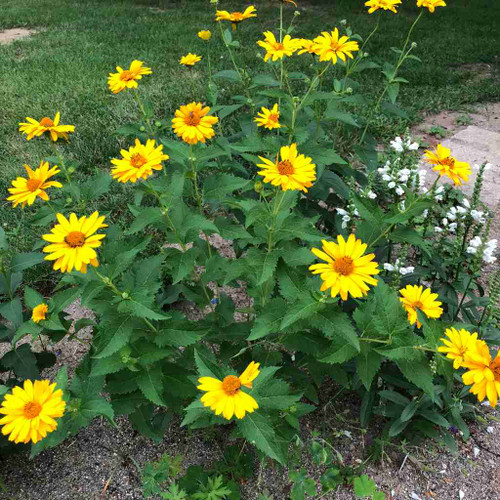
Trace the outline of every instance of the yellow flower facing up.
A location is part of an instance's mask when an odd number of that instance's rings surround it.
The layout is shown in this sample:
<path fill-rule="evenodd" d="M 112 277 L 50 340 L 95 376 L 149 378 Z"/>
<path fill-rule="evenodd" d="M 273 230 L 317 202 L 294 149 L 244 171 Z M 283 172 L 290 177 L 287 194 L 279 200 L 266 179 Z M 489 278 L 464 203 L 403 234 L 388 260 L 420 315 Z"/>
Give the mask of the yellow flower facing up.
<path fill-rule="evenodd" d="M 239 419 L 244 418 L 245 414 L 254 412 L 258 407 L 256 400 L 251 396 L 242 390 L 242 386 L 251 389 L 253 380 L 259 375 L 259 368 L 260 364 L 252 361 L 240 376 L 230 375 L 226 376 L 222 381 L 212 377 L 201 377 L 198 381 L 200 385 L 196 388 L 207 393 L 201 397 L 201 401 L 205 407 L 210 407 L 213 412 L 217 415 L 222 415 L 225 419 L 230 420 L 234 415 Z"/>
<path fill-rule="evenodd" d="M 19 123 L 19 131 L 27 136 L 28 141 L 35 137 L 39 137 L 46 133 L 54 143 L 61 138 L 68 140 L 68 134 L 74 132 L 76 126 L 70 125 L 60 125 L 60 112 L 57 111 L 54 119 L 44 117 L 39 121 L 29 117 L 26 117 L 26 122 Z"/>
<path fill-rule="evenodd" d="M 117 73 L 110 73 L 108 77 L 108 85 L 111 91 L 116 94 L 126 89 L 134 88 L 138 88 L 138 80 L 142 80 L 142 75 L 152 74 L 152 70 L 150 68 L 143 66 L 144 63 L 138 60 L 134 60 L 130 65 L 129 69 L 124 69 L 119 66 L 116 67 Z"/>
<path fill-rule="evenodd" d="M 397 13 L 397 8 L 396 6 L 402 3 L 401 0 L 367 0 L 364 5 L 369 7 L 368 13 L 371 14 L 379 9 L 388 10 L 392 11 L 393 13 Z"/>
<path fill-rule="evenodd" d="M 149 138 L 145 145 L 140 143 L 139 139 L 135 139 L 135 145 L 130 147 L 128 151 L 123 149 L 121 151 L 122 159 L 112 159 L 111 162 L 114 166 L 111 170 L 111 177 L 121 183 L 129 182 L 134 183 L 141 179 L 146 179 L 153 174 L 153 171 L 163 170 L 162 161 L 168 160 L 169 156 L 163 153 L 163 145 L 156 146 L 155 140 Z"/>
<path fill-rule="evenodd" d="M 300 46 L 300 50 L 298 52 L 299 55 L 306 53 L 313 54 L 317 54 L 317 50 L 318 50 L 314 41 L 309 39 L 299 39 L 300 43 L 299 48 Z"/>
<path fill-rule="evenodd" d="M 428 9 L 430 13 L 434 13 L 436 7 L 445 7 L 446 3 L 442 0 L 417 0 L 417 7 L 423 7 Z"/>
<path fill-rule="evenodd" d="M 180 60 L 180 64 L 183 65 L 190 67 L 193 67 L 197 62 L 201 61 L 202 57 L 195 54 L 189 53 L 185 56 L 182 56 Z"/>
<path fill-rule="evenodd" d="M 438 294 L 432 293 L 430 288 L 425 288 L 421 285 L 407 285 L 404 289 L 398 290 L 402 296 L 400 300 L 408 314 L 408 320 L 412 326 L 416 323 L 419 329 L 421 325 L 417 318 L 417 309 L 421 311 L 429 318 L 439 318 L 442 314 L 444 310 L 440 307 L 442 303 L 436 300 L 438 298 Z"/>
<path fill-rule="evenodd" d="M 28 178 L 18 177 L 12 183 L 12 187 L 7 189 L 11 194 L 6 200 L 12 202 L 14 207 L 21 204 L 24 209 L 27 203 L 30 207 L 39 196 L 43 201 L 48 201 L 49 197 L 45 190 L 51 187 L 62 188 L 62 183 L 55 181 L 49 181 L 49 179 L 60 172 L 57 166 L 49 168 L 49 163 L 41 161 L 39 167 L 33 171 L 28 165 L 24 165 Z"/>
<path fill-rule="evenodd" d="M 453 327 L 445 329 L 446 338 L 440 338 L 444 345 L 438 347 L 438 352 L 446 353 L 448 358 L 453 360 L 453 365 L 454 369 L 459 369 L 463 364 L 466 353 L 476 345 L 478 335 L 476 332 L 472 333 L 462 328 L 459 332 Z"/>
<path fill-rule="evenodd" d="M 261 108 L 261 112 L 259 112 L 254 120 L 259 127 L 264 127 L 269 130 L 274 129 L 281 128 L 279 121 L 280 114 L 277 103 L 270 109 L 263 107 Z"/>
<path fill-rule="evenodd" d="M 265 163 L 256 165 L 262 169 L 257 173 L 264 177 L 264 182 L 270 183 L 274 186 L 280 186 L 283 191 L 292 190 L 299 190 L 307 193 L 307 188 L 311 187 L 316 179 L 316 166 L 312 162 L 311 158 L 297 152 L 297 145 L 294 143 L 289 146 L 283 146 L 280 150 L 281 161 L 278 156 L 275 161 L 259 156 L 260 159 Z"/>
<path fill-rule="evenodd" d="M 210 108 L 207 106 L 203 107 L 201 103 L 193 102 L 189 104 L 181 106 L 175 113 L 175 118 L 172 119 L 172 127 L 177 136 L 189 144 L 196 144 L 199 142 L 205 143 L 206 139 L 210 139 L 216 134 L 212 126 L 218 122 L 218 118 L 214 116 L 209 116 Z"/>
<path fill-rule="evenodd" d="M 95 249 L 102 245 L 101 240 L 106 236 L 103 234 L 94 234 L 100 229 L 108 226 L 104 222 L 104 216 L 100 216 L 96 210 L 90 217 L 83 216 L 79 218 L 72 212 L 67 220 L 61 213 L 55 214 L 59 223 L 55 225 L 50 234 L 43 235 L 42 238 L 50 244 L 43 248 L 43 252 L 48 254 L 44 260 L 55 261 L 52 269 L 64 272 L 70 272 L 74 269 L 86 274 L 87 265 L 98 266 L 97 254 Z"/>
<path fill-rule="evenodd" d="M 234 31 L 236 31 L 238 24 L 245 20 L 250 18 L 257 17 L 256 8 L 253 6 L 249 6 L 243 13 L 238 11 L 230 13 L 227 11 L 216 11 L 216 21 L 228 21 L 232 23 L 232 27 Z"/>
<path fill-rule="evenodd" d="M 448 177 L 453 181 L 455 185 L 462 185 L 462 181 L 468 182 L 471 171 L 469 163 L 456 160 L 451 154 L 451 150 L 438 143 L 435 151 L 426 150 L 424 153 L 427 162 L 434 165 L 433 170 L 439 173 L 439 177 L 446 176 Z"/>
<path fill-rule="evenodd" d="M 366 296 L 369 289 L 368 285 L 377 286 L 378 282 L 373 276 L 379 274 L 378 263 L 372 260 L 376 257 L 373 253 L 364 255 L 368 246 L 351 234 L 346 241 L 342 235 L 338 235 L 337 242 L 322 241 L 322 250 L 315 248 L 311 250 L 315 256 L 327 262 L 312 265 L 308 268 L 314 274 L 319 274 L 323 282 L 321 292 L 330 289 L 331 298 L 340 294 L 342 300 L 347 300 L 349 294 L 355 298 Z"/>
<path fill-rule="evenodd" d="M 41 321 L 46 319 L 46 315 L 48 311 L 48 305 L 44 303 L 42 303 L 38 305 L 32 310 L 32 318 L 31 316 L 32 321 L 38 324 Z"/>
<path fill-rule="evenodd" d="M 211 31 L 207 30 L 202 30 L 197 33 L 197 36 L 201 39 L 205 41 L 209 41 L 210 40 L 212 35 Z"/>
<path fill-rule="evenodd" d="M 3 435 L 8 435 L 8 440 L 16 443 L 36 443 L 55 430 L 58 425 L 56 419 L 63 416 L 66 404 L 63 399 L 63 390 L 56 389 L 56 383 L 51 384 L 49 380 L 36 380 L 33 384 L 32 380 L 24 380 L 23 387 L 17 386 L 13 388 L 11 393 L 6 394 L 0 408 L 0 414 L 4 415 L 0 420 Z"/>
<path fill-rule="evenodd" d="M 292 39 L 290 35 L 286 35 L 280 43 L 271 31 L 264 32 L 265 40 L 263 41 L 257 41 L 257 44 L 266 50 L 264 58 L 265 63 L 271 58 L 273 62 L 286 56 L 290 56 L 301 47 L 301 40 L 297 39 Z"/>
<path fill-rule="evenodd" d="M 483 401 L 486 397 L 493 408 L 497 405 L 500 394 L 500 350 L 496 355 L 495 359 L 492 359 L 490 351 L 485 342 L 477 341 L 474 346 L 466 353 L 463 365 L 468 371 L 462 375 L 463 384 L 472 386 L 469 392 L 477 396 L 479 401 Z"/>
<path fill-rule="evenodd" d="M 319 55 L 319 61 L 331 61 L 334 65 L 339 57 L 344 63 L 346 60 L 346 56 L 352 59 L 353 57 L 352 52 L 360 50 L 357 41 L 350 41 L 347 36 L 340 36 L 338 28 L 331 32 L 322 32 L 322 34 L 314 39 L 316 53 Z"/>

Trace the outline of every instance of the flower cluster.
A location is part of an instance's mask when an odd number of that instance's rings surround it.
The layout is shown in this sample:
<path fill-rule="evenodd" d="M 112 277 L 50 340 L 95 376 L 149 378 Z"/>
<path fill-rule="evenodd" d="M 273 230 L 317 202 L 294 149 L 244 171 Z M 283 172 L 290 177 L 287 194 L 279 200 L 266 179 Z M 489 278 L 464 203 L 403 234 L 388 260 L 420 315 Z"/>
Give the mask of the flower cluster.
<path fill-rule="evenodd" d="M 469 241 L 469 245 L 466 249 L 467 253 L 474 255 L 481 255 L 482 260 L 486 263 L 490 264 L 496 262 L 497 259 L 494 254 L 497 248 L 497 239 L 492 239 L 484 243 L 480 236 L 476 236 Z"/>
<path fill-rule="evenodd" d="M 418 150 L 419 146 L 418 142 L 412 142 L 410 137 L 405 137 L 404 140 L 398 135 L 394 140 L 390 141 L 390 147 L 396 151 L 396 152 L 401 153 L 405 151 L 414 151 Z"/>
<path fill-rule="evenodd" d="M 413 273 L 415 268 L 412 266 L 403 267 L 400 262 L 399 258 L 398 257 L 394 263 L 395 264 L 386 263 L 385 262 L 383 266 L 386 271 L 393 272 L 397 272 L 403 276 L 409 274 Z"/>

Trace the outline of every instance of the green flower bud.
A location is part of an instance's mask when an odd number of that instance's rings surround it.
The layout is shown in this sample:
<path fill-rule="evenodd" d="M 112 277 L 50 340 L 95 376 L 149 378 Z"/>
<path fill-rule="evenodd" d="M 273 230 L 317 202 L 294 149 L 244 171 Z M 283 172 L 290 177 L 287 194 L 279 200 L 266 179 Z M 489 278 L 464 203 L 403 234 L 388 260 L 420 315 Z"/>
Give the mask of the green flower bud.
<path fill-rule="evenodd" d="M 144 132 L 145 131 L 145 127 L 143 126 L 141 126 L 140 129 L 141 132 Z"/>
<path fill-rule="evenodd" d="M 156 121 L 155 124 L 157 127 L 161 127 L 161 125 L 162 125 L 160 121 Z"/>
<path fill-rule="evenodd" d="M 73 201 L 71 197 L 67 197 L 66 199 L 66 203 L 69 204 L 73 202 L 71 201 Z"/>
<path fill-rule="evenodd" d="M 68 169 L 68 173 L 73 174 L 75 172 L 75 168 L 73 167 L 69 167 Z"/>
<path fill-rule="evenodd" d="M 257 180 L 254 184 L 254 191 L 257 193 L 261 193 L 263 190 L 263 183 L 261 181 Z"/>
<path fill-rule="evenodd" d="M 125 300 L 129 299 L 130 297 L 128 293 L 129 292 L 122 292 L 121 297 Z"/>

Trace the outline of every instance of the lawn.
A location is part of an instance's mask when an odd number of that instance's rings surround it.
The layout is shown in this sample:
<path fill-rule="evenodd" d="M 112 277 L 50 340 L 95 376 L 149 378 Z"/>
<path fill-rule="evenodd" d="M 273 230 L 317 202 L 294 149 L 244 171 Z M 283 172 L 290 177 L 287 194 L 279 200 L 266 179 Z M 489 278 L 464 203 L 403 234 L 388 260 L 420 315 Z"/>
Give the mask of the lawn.
<path fill-rule="evenodd" d="M 56 0 L 3 1 L 0 29 L 23 26 L 37 29 L 37 35 L 0 48 L 2 64 L 0 103 L 3 113 L 0 129 L 3 138 L 0 147 L 4 175 L 0 181 L 0 190 L 4 192 L 14 176 L 21 173 L 23 163 L 34 165 L 50 153 L 45 142 L 27 141 L 17 131 L 17 124 L 26 117 L 53 116 L 56 110 L 61 110 L 64 123 L 76 125 L 76 131 L 65 154 L 79 163 L 78 174 L 83 176 L 98 169 L 106 169 L 119 147 L 114 131 L 133 116 L 135 108 L 131 95 L 111 95 L 106 84 L 106 76 L 117 65 L 126 65 L 135 58 L 146 61 L 156 75 L 141 87 L 155 104 L 159 118 L 169 119 L 178 105 L 195 100 L 203 100 L 206 94 L 206 81 L 201 70 L 189 72 L 178 64 L 180 56 L 189 51 L 204 54 L 207 46 L 195 36 L 199 29 L 211 29 L 217 34 L 208 0 L 162 2 L 130 0 L 84 1 Z M 500 16 L 500 4 L 487 0 L 455 0 L 434 15 L 426 14 L 412 36 L 418 44 L 414 53 L 422 59 L 422 64 L 414 61 L 400 74 L 412 83 L 401 95 L 402 104 L 412 121 L 418 120 L 420 112 L 462 108 L 471 102 L 499 100 L 500 92 L 498 81 L 500 36 L 497 23 Z M 319 24 L 333 27 L 344 19 L 364 37 L 374 26 L 376 16 L 369 16 L 360 0 L 339 0 L 335 2 L 299 1 L 300 18 L 298 36 L 316 35 Z M 383 13 L 379 34 L 371 40 L 369 49 L 375 60 L 381 62 L 386 59 L 391 47 L 400 46 L 417 12 L 413 2 L 406 1 L 399 14 Z M 275 25 L 278 2 L 256 1 L 259 18 L 242 23 L 238 36 L 243 44 L 254 44 L 263 31 Z M 0 221 L 15 238 L 19 250 L 29 250 L 36 240 L 30 228 L 24 228 L 22 210 L 13 211 L 5 201 L 0 208 Z M 212 45 L 213 72 L 231 67 L 224 48 L 217 39 Z M 378 120 L 375 132 L 383 136 L 402 131 L 409 122 Z M 106 212 L 107 206 L 127 203 L 129 190 L 116 187 L 99 209 Z M 378 93 L 381 80 L 375 70 L 363 73 L 361 82 L 368 92 Z M 251 70 L 263 64 L 256 49 L 242 51 L 246 66 Z M 491 74 L 479 80 L 473 68 L 475 63 L 486 63 L 492 66 Z M 241 3 L 232 1 L 219 5 L 225 9 L 242 9 Z M 291 18 L 294 7 L 286 8 L 287 17 Z"/>

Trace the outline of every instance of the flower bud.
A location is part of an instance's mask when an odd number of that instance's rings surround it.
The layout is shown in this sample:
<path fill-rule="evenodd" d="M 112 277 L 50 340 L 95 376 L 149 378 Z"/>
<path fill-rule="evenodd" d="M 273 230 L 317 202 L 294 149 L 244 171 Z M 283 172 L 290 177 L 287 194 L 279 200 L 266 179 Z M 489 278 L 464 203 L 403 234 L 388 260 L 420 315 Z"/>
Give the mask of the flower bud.
<path fill-rule="evenodd" d="M 73 202 L 71 201 L 73 201 L 71 197 L 67 197 L 66 199 L 66 203 L 69 204 Z"/>
<path fill-rule="evenodd" d="M 140 129 L 141 132 L 144 132 L 145 131 L 145 127 L 143 126 L 141 126 Z"/>
<path fill-rule="evenodd" d="M 161 125 L 162 125 L 160 121 L 156 121 L 155 123 L 156 127 L 161 127 Z"/>
<path fill-rule="evenodd" d="M 295 10 L 297 11 L 294 11 L 294 16 L 296 16 L 296 17 L 301 15 L 299 11 Z"/>
<path fill-rule="evenodd" d="M 417 47 L 417 43 L 416 42 L 412 42 L 411 46 L 412 48 L 416 48 Z"/>
<path fill-rule="evenodd" d="M 342 19 L 340 22 L 341 25 L 344 26 L 347 24 L 347 20 L 346 19 Z"/>
<path fill-rule="evenodd" d="M 122 292 L 121 297 L 125 300 L 129 299 L 130 297 L 128 293 L 129 292 Z"/>
<path fill-rule="evenodd" d="M 75 172 L 75 168 L 74 167 L 70 167 L 69 166 L 68 171 L 69 174 L 73 174 Z"/>
<path fill-rule="evenodd" d="M 263 190 L 263 183 L 261 181 L 257 180 L 254 184 L 254 191 L 257 193 L 261 193 Z"/>

